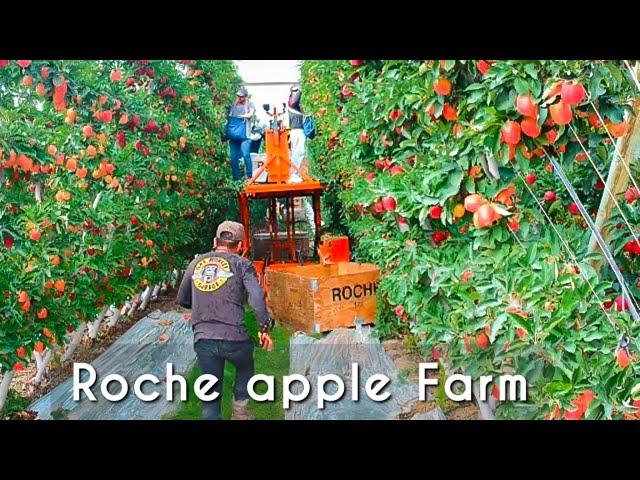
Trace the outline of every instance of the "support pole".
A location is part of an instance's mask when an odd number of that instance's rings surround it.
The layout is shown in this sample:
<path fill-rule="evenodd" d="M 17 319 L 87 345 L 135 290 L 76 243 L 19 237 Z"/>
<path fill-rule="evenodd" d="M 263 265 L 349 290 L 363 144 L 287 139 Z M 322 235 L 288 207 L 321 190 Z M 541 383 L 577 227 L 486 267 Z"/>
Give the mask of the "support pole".
<path fill-rule="evenodd" d="M 627 116 L 629 127 L 628 133 L 622 137 L 618 139 L 617 149 L 620 154 L 615 153 L 611 163 L 607 179 L 607 184 L 603 192 L 595 222 L 595 226 L 606 243 L 609 244 L 609 233 L 606 224 L 610 217 L 615 204 L 609 192 L 616 196 L 622 194 L 629 187 L 629 171 L 640 142 L 640 99 L 634 99 L 632 105 L 633 115 Z M 592 233 L 587 251 L 590 255 L 600 250 L 596 236 Z M 591 262 L 595 269 L 599 270 L 602 264 L 602 259 L 595 259 Z M 629 169 L 625 168 L 625 162 Z"/>
<path fill-rule="evenodd" d="M 288 213 L 287 238 L 287 245 L 289 249 L 290 260 L 295 262 L 296 256 L 295 227 L 295 216 L 294 197 L 287 197 L 286 202 Z"/>
<path fill-rule="evenodd" d="M 567 191 L 578 208 L 583 218 L 595 237 L 597 242 L 614 274 L 620 286 L 622 294 L 628 305 L 629 312 L 631 316 L 636 322 L 640 321 L 640 315 L 636 308 L 634 299 L 629 291 L 628 287 L 616 262 L 612 255 L 608 245 L 602 237 L 572 185 L 559 162 L 552 156 L 547 155 L 560 179 Z"/>
<path fill-rule="evenodd" d="M 248 202 L 248 198 L 246 193 L 241 193 L 239 196 L 239 202 L 240 218 L 245 230 L 244 239 L 243 252 L 243 256 L 246 256 L 249 251 L 251 246 L 250 241 L 250 216 Z"/>
<path fill-rule="evenodd" d="M 279 251 L 278 239 L 279 239 L 278 227 L 277 208 L 276 204 L 277 200 L 274 196 L 269 199 L 269 218 L 270 222 L 271 250 L 271 255 L 272 261 L 280 261 L 281 257 Z"/>
<path fill-rule="evenodd" d="M 322 222 L 321 217 L 321 207 L 320 194 L 316 192 L 313 196 L 313 206 L 315 227 L 314 250 L 318 249 L 320 242 L 320 231 Z"/>

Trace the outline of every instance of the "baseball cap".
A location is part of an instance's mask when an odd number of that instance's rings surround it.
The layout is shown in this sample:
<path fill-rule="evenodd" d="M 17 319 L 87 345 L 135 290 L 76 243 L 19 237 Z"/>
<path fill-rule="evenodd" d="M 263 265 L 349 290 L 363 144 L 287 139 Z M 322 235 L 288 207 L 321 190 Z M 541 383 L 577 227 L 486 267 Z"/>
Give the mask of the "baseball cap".
<path fill-rule="evenodd" d="M 245 230 L 243 225 L 237 222 L 229 221 L 224 221 L 218 226 L 216 234 L 216 238 L 221 238 L 221 234 L 224 232 L 229 232 L 232 236 L 231 241 L 244 241 Z"/>
<path fill-rule="evenodd" d="M 297 85 L 292 85 L 290 89 L 291 92 L 299 91 L 300 89 L 301 88 Z"/>
<path fill-rule="evenodd" d="M 239 96 L 245 97 L 249 94 L 248 93 L 247 89 L 243 86 L 237 90 L 237 91 L 236 95 Z"/>

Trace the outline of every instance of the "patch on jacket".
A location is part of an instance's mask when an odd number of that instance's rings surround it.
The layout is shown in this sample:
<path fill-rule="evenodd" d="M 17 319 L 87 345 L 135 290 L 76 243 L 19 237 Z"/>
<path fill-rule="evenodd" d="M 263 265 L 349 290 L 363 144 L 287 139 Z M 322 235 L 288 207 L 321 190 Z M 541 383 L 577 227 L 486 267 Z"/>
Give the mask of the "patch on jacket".
<path fill-rule="evenodd" d="M 230 277 L 234 275 L 231 271 L 229 263 L 224 258 L 218 257 L 210 257 L 202 260 L 196 265 L 192 278 L 196 289 L 205 292 L 212 292 L 218 289 L 224 285 Z"/>

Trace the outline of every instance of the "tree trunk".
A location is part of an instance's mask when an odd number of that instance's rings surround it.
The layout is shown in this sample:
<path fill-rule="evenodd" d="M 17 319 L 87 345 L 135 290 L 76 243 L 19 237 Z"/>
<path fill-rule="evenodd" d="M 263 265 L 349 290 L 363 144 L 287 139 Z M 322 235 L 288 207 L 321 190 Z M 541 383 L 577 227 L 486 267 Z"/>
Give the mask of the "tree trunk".
<path fill-rule="evenodd" d="M 36 361 L 37 367 L 37 371 L 35 376 L 32 381 L 33 384 L 38 385 L 42 380 L 46 372 L 47 367 L 53 355 L 53 351 L 51 349 L 47 349 L 46 353 L 43 355 L 37 352 L 34 352 L 34 356 Z"/>
<path fill-rule="evenodd" d="M 96 210 L 103 195 L 103 193 L 102 191 L 98 193 L 94 200 L 92 207 L 95 211 Z"/>
<path fill-rule="evenodd" d="M 472 386 L 473 394 L 476 400 L 480 413 L 481 418 L 484 420 L 495 420 L 494 409 L 491 404 L 490 398 L 487 398 L 487 400 L 483 401 L 480 400 L 480 389 L 477 383 L 475 381 Z"/>
<path fill-rule="evenodd" d="M 138 300 L 132 300 L 130 303 L 130 307 L 127 313 L 128 318 L 129 317 L 133 316 L 134 312 L 135 312 L 139 302 Z"/>
<path fill-rule="evenodd" d="M 158 296 L 161 290 L 161 289 L 160 285 L 156 285 L 153 289 L 152 293 L 151 294 L 151 299 L 155 300 Z"/>
<path fill-rule="evenodd" d="M 112 305 L 110 308 L 110 313 L 108 325 L 109 328 L 113 328 L 116 325 L 120 318 L 122 314 L 122 309 L 117 309 Z"/>
<path fill-rule="evenodd" d="M 180 280 L 182 276 L 181 274 L 181 270 L 174 269 L 171 278 L 170 283 L 173 288 L 175 288 L 177 284 Z"/>
<path fill-rule="evenodd" d="M 38 204 L 42 203 L 42 195 L 43 191 L 42 184 L 39 180 L 35 185 L 35 199 Z"/>
<path fill-rule="evenodd" d="M 14 373 L 12 370 L 5 372 L 0 375 L 0 411 L 3 409 L 6 401 L 11 384 Z"/>
<path fill-rule="evenodd" d="M 97 315 L 96 319 L 88 324 L 88 330 L 89 336 L 92 340 L 96 338 L 103 320 L 107 312 L 108 307 L 104 307 L 101 312 Z"/>
<path fill-rule="evenodd" d="M 151 293 L 151 289 L 150 287 L 146 287 L 140 297 L 140 305 L 138 309 L 139 311 L 143 311 L 146 310 L 148 304 L 150 299 Z"/>
<path fill-rule="evenodd" d="M 75 351 L 79 345 L 81 341 L 85 331 L 87 327 L 87 323 L 82 323 L 73 333 L 72 339 L 67 348 L 67 349 L 61 358 L 61 362 L 65 362 L 71 359 Z"/>

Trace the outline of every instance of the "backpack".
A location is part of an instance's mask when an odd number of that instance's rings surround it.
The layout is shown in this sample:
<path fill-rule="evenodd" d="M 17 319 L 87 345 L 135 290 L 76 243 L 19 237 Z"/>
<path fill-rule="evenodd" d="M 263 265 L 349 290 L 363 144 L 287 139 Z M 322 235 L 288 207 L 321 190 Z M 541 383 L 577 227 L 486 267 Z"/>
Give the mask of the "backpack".
<path fill-rule="evenodd" d="M 307 138 L 312 139 L 316 136 L 315 123 L 315 122 L 312 116 L 305 116 L 303 122 L 303 129 L 304 133 Z"/>
<path fill-rule="evenodd" d="M 301 112 L 291 107 L 287 107 L 289 111 L 299 115 L 303 115 L 303 121 L 302 128 L 304 133 L 307 138 L 311 139 L 315 138 L 316 134 L 315 125 L 315 121 L 313 117 L 309 115 L 305 115 Z"/>

